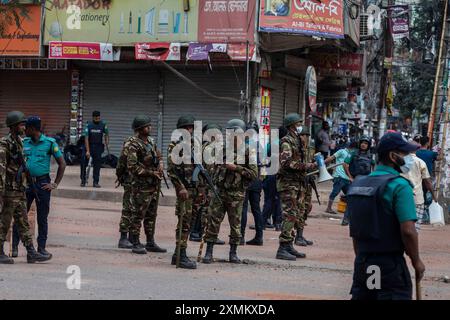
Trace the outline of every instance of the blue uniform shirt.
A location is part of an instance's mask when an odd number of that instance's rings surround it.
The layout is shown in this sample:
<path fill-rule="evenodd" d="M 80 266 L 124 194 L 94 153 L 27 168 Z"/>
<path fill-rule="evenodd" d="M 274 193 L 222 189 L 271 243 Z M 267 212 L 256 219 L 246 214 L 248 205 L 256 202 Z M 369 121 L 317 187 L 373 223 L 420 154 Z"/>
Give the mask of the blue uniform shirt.
<path fill-rule="evenodd" d="M 57 143 L 56 143 L 55 139 L 47 137 L 42 133 L 40 137 L 36 143 L 30 138 L 25 138 L 23 142 L 24 148 L 24 154 L 30 173 L 32 177 L 37 177 L 49 174 L 50 172 L 50 167 L 51 155 L 56 159 L 62 157 L 62 154 Z"/>

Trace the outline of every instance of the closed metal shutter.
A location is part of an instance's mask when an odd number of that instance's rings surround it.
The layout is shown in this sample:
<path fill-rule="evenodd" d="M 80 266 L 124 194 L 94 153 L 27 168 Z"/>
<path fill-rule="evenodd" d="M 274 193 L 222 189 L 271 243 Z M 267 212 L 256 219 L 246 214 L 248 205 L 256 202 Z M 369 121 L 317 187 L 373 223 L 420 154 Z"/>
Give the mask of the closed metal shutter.
<path fill-rule="evenodd" d="M 69 134 L 70 111 L 70 77 L 68 72 L 47 71 L 0 71 L 0 135 L 3 136 L 9 132 L 5 125 L 5 119 L 8 112 L 15 110 L 22 111 L 26 116 L 37 115 L 41 117 L 43 132 L 47 135 L 53 135 L 62 131 L 67 135 Z"/>
<path fill-rule="evenodd" d="M 176 127 L 177 120 L 182 115 L 192 114 L 198 120 L 203 120 L 203 125 L 206 123 L 214 123 L 218 124 L 224 128 L 227 121 L 233 118 L 240 118 L 239 104 L 227 101 L 212 98 L 205 95 L 169 71 L 164 71 L 165 83 L 165 92 L 163 116 L 163 155 L 167 158 L 167 149 L 171 139 L 172 132 Z M 232 68 L 218 68 L 213 70 L 213 74 L 209 74 L 203 69 L 198 69 L 178 70 L 201 87 L 218 96 L 240 99 L 241 86 L 245 86 L 244 69 L 240 68 L 236 68 L 236 75 Z"/>
<path fill-rule="evenodd" d="M 110 140 L 110 152 L 118 156 L 122 148 L 123 143 L 125 139 L 132 135 L 133 131 L 131 127 L 134 117 L 139 114 L 148 114 L 152 119 L 152 136 L 156 141 L 157 133 L 157 128 L 158 104 L 157 95 L 159 84 L 159 78 L 156 71 L 144 70 L 99 70 L 84 70 L 82 77 L 84 82 L 83 105 L 83 120 L 84 124 L 92 119 L 92 112 L 96 110 L 100 111 L 102 120 L 106 121 L 109 128 Z"/>
<path fill-rule="evenodd" d="M 300 113 L 299 110 L 299 82 L 291 80 L 287 80 L 286 93 L 286 114 L 293 113 Z"/>
<path fill-rule="evenodd" d="M 286 83 L 285 85 L 286 80 L 278 77 L 274 76 L 270 84 L 272 88 L 271 91 L 271 106 L 270 121 L 270 125 L 271 129 L 277 129 L 283 124 L 285 105 L 286 101 L 285 97 Z"/>

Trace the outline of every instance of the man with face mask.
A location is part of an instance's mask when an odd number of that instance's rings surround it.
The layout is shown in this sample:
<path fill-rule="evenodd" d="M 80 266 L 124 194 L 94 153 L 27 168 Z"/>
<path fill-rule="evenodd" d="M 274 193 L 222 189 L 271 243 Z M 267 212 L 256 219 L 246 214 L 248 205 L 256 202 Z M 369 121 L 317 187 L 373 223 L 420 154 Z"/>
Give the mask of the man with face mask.
<path fill-rule="evenodd" d="M 84 132 L 85 143 L 83 147 L 83 154 L 81 162 L 81 172 L 80 176 L 81 180 L 81 187 L 85 187 L 87 182 L 86 171 L 89 160 L 92 156 L 93 174 L 93 188 L 100 188 L 99 182 L 102 156 L 105 146 L 108 150 L 109 140 L 109 129 L 105 122 L 101 120 L 99 111 L 94 111 L 92 115 L 93 122 L 88 122 Z"/>
<path fill-rule="evenodd" d="M 37 252 L 34 247 L 27 216 L 27 202 L 25 194 L 26 186 L 26 181 L 30 175 L 24 158 L 22 136 L 25 130 L 25 124 L 26 120 L 24 114 L 18 111 L 13 111 L 7 114 L 6 124 L 10 129 L 10 133 L 5 137 L 0 140 L 0 264 L 13 264 L 14 260 L 5 255 L 4 250 L 4 243 L 13 218 L 17 226 L 20 237 L 27 250 L 27 263 L 43 262 L 51 259 L 51 255 L 43 255 Z"/>
<path fill-rule="evenodd" d="M 284 125 L 288 132 L 280 141 L 280 169 L 277 178 L 277 189 L 280 195 L 283 218 L 279 240 L 279 247 L 276 256 L 277 259 L 288 260 L 296 260 L 296 258 L 306 258 L 305 254 L 297 251 L 293 246 L 294 239 L 293 234 L 294 227 L 299 223 L 298 217 L 302 216 L 303 212 L 301 210 L 304 197 L 306 191 L 304 183 L 307 171 L 315 169 L 316 165 L 312 163 L 306 163 L 305 151 L 300 137 L 303 131 L 301 123 L 302 120 L 299 114 L 293 113 L 286 116 L 284 120 Z"/>
<path fill-rule="evenodd" d="M 353 239 L 353 243 L 355 255 L 353 282 L 351 292 L 353 300 L 412 300 L 412 285 L 409 271 L 404 258 L 405 251 L 410 258 L 415 271 L 416 281 L 420 281 L 426 269 L 419 256 L 418 243 L 418 235 L 414 225 L 417 219 L 412 186 L 408 180 L 399 175 L 408 171 L 411 163 L 411 152 L 417 150 L 417 145 L 409 143 L 399 133 L 389 133 L 381 138 L 378 148 L 379 165 L 370 175 L 357 177 L 351 185 L 347 194 L 347 208 L 350 218 L 350 235 Z M 372 281 L 374 273 L 374 265 L 379 270 L 377 274 L 379 281 Z"/>

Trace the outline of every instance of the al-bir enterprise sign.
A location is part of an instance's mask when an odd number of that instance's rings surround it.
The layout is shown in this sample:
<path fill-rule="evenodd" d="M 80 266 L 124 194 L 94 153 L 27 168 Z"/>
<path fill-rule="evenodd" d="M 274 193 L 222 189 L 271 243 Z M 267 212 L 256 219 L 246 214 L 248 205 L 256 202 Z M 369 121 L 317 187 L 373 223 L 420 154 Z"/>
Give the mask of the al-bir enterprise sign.
<path fill-rule="evenodd" d="M 309 0 L 265 0 L 261 2 L 259 31 L 264 32 L 291 33 L 295 33 L 326 38 L 344 38 L 343 0 L 323 0 L 319 1 Z"/>

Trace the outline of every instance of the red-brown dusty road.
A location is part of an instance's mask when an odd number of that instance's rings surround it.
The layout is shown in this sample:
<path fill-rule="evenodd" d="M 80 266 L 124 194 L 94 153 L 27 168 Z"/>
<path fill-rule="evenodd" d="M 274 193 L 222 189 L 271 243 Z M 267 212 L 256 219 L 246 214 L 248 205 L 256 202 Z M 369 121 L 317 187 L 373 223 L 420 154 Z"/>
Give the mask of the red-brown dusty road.
<path fill-rule="evenodd" d="M 144 256 L 133 255 L 129 251 L 117 249 L 120 208 L 118 204 L 107 202 L 54 198 L 50 218 L 50 232 L 48 249 L 54 254 L 53 260 L 46 264 L 28 265 L 25 260 L 25 251 L 22 246 L 15 265 L 0 265 L 0 299 L 349 299 L 352 271 L 353 253 L 347 227 L 341 227 L 338 220 L 310 218 L 304 236 L 314 241 L 314 245 L 303 250 L 308 257 L 291 263 L 274 259 L 278 243 L 278 232 L 265 231 L 263 247 L 240 246 L 238 252 L 241 259 L 247 259 L 244 264 L 234 265 L 224 262 L 218 262 L 211 265 L 199 264 L 197 270 L 178 270 L 169 264 L 174 247 L 174 232 L 176 221 L 173 207 L 159 207 L 156 238 L 159 244 L 169 250 L 166 254 L 148 254 Z M 450 227 L 435 229 L 425 225 L 420 234 L 421 255 L 428 269 L 422 285 L 424 299 L 450 299 L 450 285 L 440 279 L 445 275 L 450 276 Z M 81 290 L 67 290 L 66 279 L 70 276 L 65 272 L 70 265 L 79 266 L 81 271 Z M 227 258 L 229 246 L 215 246 L 215 257 L 222 260 Z M 189 242 L 188 254 L 196 258 L 199 243 Z M 227 240 L 228 226 L 225 221 L 220 238 Z M 251 238 L 253 231 L 247 229 L 247 239 Z M 315 213 L 324 208 L 314 208 Z"/>

